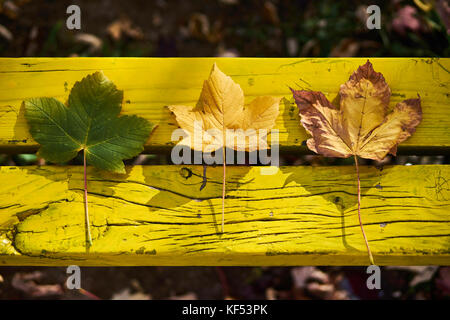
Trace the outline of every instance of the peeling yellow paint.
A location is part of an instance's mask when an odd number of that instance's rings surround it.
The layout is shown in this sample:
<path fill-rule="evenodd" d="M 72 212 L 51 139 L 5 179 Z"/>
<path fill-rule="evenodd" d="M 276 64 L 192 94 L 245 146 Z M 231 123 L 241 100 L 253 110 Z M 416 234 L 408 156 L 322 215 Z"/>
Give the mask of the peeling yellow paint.
<path fill-rule="evenodd" d="M 220 234 L 222 169 L 208 167 L 206 187 L 201 191 L 203 168 L 196 166 L 128 166 L 126 175 L 116 175 L 89 169 L 89 204 L 94 245 L 86 252 L 83 200 L 83 171 L 82 167 L 36 166 L 31 167 L 0 167 L 0 265 L 185 265 L 366 265 L 368 261 L 356 214 L 356 179 L 354 167 L 282 167 L 273 175 L 261 175 L 261 167 L 230 166 L 227 172 L 227 201 L 225 215 L 225 234 Z M 298 114 L 288 87 L 325 92 L 331 102 L 337 97 L 340 84 L 345 82 L 355 69 L 367 61 L 362 58 L 238 58 L 0 58 L 0 150 L 18 152 L 36 149 L 37 145 L 29 135 L 21 104 L 26 97 L 49 96 L 65 101 L 74 83 L 88 74 L 101 70 L 124 92 L 123 113 L 137 114 L 159 125 L 146 145 L 148 151 L 159 151 L 174 144 L 169 140 L 176 123 L 164 106 L 173 104 L 196 105 L 203 81 L 215 62 L 241 86 L 245 93 L 247 103 L 256 96 L 267 95 L 283 97 L 277 122 L 281 148 L 300 149 L 307 136 L 300 124 Z M 450 186 L 450 167 L 445 165 L 385 167 L 382 171 L 372 167 L 361 167 L 362 189 L 362 217 L 375 260 L 379 265 L 450 265 Z M 450 59 L 408 58 L 371 58 L 374 68 L 383 74 L 392 90 L 391 104 L 421 95 L 423 111 L 423 120 L 416 133 L 402 145 L 415 150 L 450 147 Z"/>
<path fill-rule="evenodd" d="M 83 179 L 81 167 L 0 167 L 0 180 L 9 182 L 0 186 L 0 236 L 5 239 L 5 232 L 11 232 L 13 242 L 1 250 L 0 263 L 19 264 L 65 265 L 72 262 L 83 265 L 336 265 L 367 265 L 367 255 L 356 215 L 356 183 L 354 167 L 283 167 L 273 176 L 260 176 L 260 167 L 229 167 L 225 233 L 220 234 L 221 196 L 221 168 L 207 168 L 207 186 L 201 191 L 203 168 L 199 166 L 173 166 L 143 166 L 127 167 L 127 175 L 114 175 L 90 168 L 88 179 L 89 200 L 93 245 L 87 253 L 83 204 Z M 390 166 L 380 170 L 374 167 L 361 167 L 362 195 L 362 216 L 368 238 L 377 263 L 410 265 L 425 264 L 450 264 L 450 190 L 438 182 L 450 178 L 450 166 Z M 185 170 L 193 174 L 186 178 Z M 14 221 L 12 225 L 5 222 Z"/>
<path fill-rule="evenodd" d="M 337 97 L 340 84 L 344 83 L 358 66 L 367 62 L 364 58 L 152 58 L 0 58 L 0 113 L 10 104 L 15 112 L 7 118 L 0 117 L 0 147 L 16 148 L 21 147 L 37 148 L 29 134 L 21 105 L 23 100 L 30 97 L 47 96 L 66 101 L 72 85 L 88 74 L 101 70 L 124 92 L 123 113 L 137 114 L 159 125 L 146 145 L 147 150 L 159 150 L 172 145 L 171 134 L 176 127 L 176 123 L 165 106 L 170 105 L 182 105 L 193 106 L 197 102 L 203 81 L 207 78 L 214 62 L 240 85 L 245 93 L 247 103 L 257 96 L 266 95 L 285 98 L 280 105 L 280 114 L 274 127 L 280 131 L 280 147 L 299 147 L 308 136 L 299 124 L 298 112 L 289 89 L 304 89 L 324 92 L 331 102 Z M 408 58 L 369 58 L 376 70 L 384 75 L 392 91 L 391 106 L 405 99 L 421 96 L 424 115 L 422 123 L 412 137 L 403 143 L 401 147 L 450 147 L 450 97 L 449 93 L 450 79 L 450 59 Z M 15 83 L 16 87 L 11 87 L 10 83 Z"/>

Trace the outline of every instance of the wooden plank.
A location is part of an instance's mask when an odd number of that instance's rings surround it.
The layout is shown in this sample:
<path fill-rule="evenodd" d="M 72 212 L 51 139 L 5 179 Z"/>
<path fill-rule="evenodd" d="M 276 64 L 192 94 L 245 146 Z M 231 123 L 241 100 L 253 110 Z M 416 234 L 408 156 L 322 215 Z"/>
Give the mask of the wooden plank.
<path fill-rule="evenodd" d="M 225 222 L 225 233 L 220 235 L 222 169 L 211 167 L 207 170 L 208 185 L 200 192 L 203 168 L 199 166 L 136 166 L 127 168 L 127 176 L 114 175 L 89 169 L 89 207 L 92 224 L 93 246 L 86 253 L 82 167 L 68 167 L 46 166 L 41 167 L 0 167 L 0 174 L 0 191 L 0 264 L 13 265 L 141 265 L 368 265 L 368 260 L 357 217 L 355 172 L 353 167 L 281 167 L 275 175 L 261 175 L 260 167 L 236 166 L 228 168 Z M 450 165 L 415 165 L 414 166 L 362 167 L 362 215 L 366 231 L 377 265 L 450 265 Z"/>
<path fill-rule="evenodd" d="M 200 94 L 202 83 L 208 76 L 213 63 L 217 62 L 220 68 L 242 86 L 246 97 L 246 103 L 258 95 L 269 95 L 284 97 L 276 127 L 280 132 L 280 146 L 286 150 L 307 150 L 301 146 L 307 135 L 299 123 L 298 113 L 288 87 L 323 91 L 330 100 L 336 100 L 340 84 L 345 82 L 356 68 L 368 59 L 362 58 L 18 58 L 2 58 L 0 64 L 0 150 L 15 152 L 35 151 L 37 146 L 29 134 L 21 105 L 24 98 L 43 96 L 50 96 L 66 101 L 71 88 L 75 82 L 90 73 L 101 70 L 124 92 L 123 112 L 137 114 L 159 125 L 146 146 L 146 151 L 158 151 L 172 146 L 171 135 L 177 124 L 164 106 L 174 104 L 195 105 Z M 402 144 L 402 150 L 437 150 L 442 153 L 443 148 L 450 148 L 450 59 L 410 58 L 370 58 L 375 69 L 383 73 L 392 91 L 391 105 L 408 98 L 422 97 L 424 114 L 422 122 L 413 136 Z"/>

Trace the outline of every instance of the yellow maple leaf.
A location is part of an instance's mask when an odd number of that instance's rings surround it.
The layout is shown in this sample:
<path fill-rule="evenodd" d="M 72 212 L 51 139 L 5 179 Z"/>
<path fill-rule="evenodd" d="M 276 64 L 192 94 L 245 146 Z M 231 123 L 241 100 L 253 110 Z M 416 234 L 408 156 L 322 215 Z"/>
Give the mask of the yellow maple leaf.
<path fill-rule="evenodd" d="M 244 103 L 244 94 L 240 86 L 224 73 L 214 64 L 208 79 L 204 81 L 202 90 L 197 105 L 193 107 L 178 105 L 167 106 L 174 115 L 180 127 L 190 134 L 178 143 L 198 151 L 211 152 L 226 147 L 234 150 L 247 151 L 253 151 L 269 147 L 265 139 L 269 130 L 273 128 L 276 119 L 279 113 L 279 103 L 281 99 L 269 96 L 256 97 L 247 107 Z M 223 154 L 223 160 L 224 176 L 222 202 L 222 233 L 224 221 L 223 222 L 226 167 L 225 151 Z M 196 130 L 201 131 L 202 139 L 195 139 Z M 266 130 L 267 133 L 262 132 L 258 130 Z"/>
<path fill-rule="evenodd" d="M 307 140 L 308 149 L 325 156 L 346 158 L 354 155 L 358 184 L 358 217 L 371 263 L 374 264 L 373 259 L 362 224 L 360 212 L 360 181 L 357 157 L 376 160 L 381 160 L 389 153 L 396 155 L 397 145 L 413 134 L 422 117 L 420 98 L 404 100 L 396 105 L 392 112 L 388 113 L 391 91 L 382 74 L 374 71 L 372 64 L 368 60 L 365 65 L 359 67 L 345 84 L 341 85 L 339 93 L 340 97 L 340 109 L 332 105 L 322 92 L 300 90 L 298 91 L 291 89 L 301 117 L 301 123 L 312 138 Z"/>
<path fill-rule="evenodd" d="M 224 146 L 237 150 L 253 151 L 258 150 L 258 144 L 262 143 L 265 136 L 258 134 L 257 130 L 263 129 L 268 131 L 273 128 L 278 115 L 280 98 L 268 96 L 257 97 L 246 107 L 244 103 L 244 95 L 241 87 L 225 74 L 214 64 L 208 79 L 204 81 L 203 88 L 196 107 L 189 107 L 181 105 L 173 105 L 168 107 L 174 114 L 180 127 L 189 133 L 189 137 L 183 139 L 180 143 L 188 146 L 195 150 L 206 152 L 211 152 L 219 149 Z M 194 140 L 194 122 L 200 123 L 203 139 Z M 245 135 L 245 145 L 239 143 L 238 138 L 244 137 L 245 130 L 252 130 Z"/>

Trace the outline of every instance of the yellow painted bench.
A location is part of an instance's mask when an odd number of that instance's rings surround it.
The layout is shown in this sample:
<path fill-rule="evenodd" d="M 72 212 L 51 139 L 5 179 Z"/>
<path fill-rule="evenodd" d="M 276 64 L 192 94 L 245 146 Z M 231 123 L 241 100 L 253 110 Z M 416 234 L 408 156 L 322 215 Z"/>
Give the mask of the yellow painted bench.
<path fill-rule="evenodd" d="M 127 167 L 127 176 L 115 175 L 90 168 L 88 173 L 90 210 L 93 245 L 87 252 L 85 241 L 85 226 L 83 200 L 83 167 L 56 166 L 0 167 L 0 265 L 344 265 L 368 265 L 367 253 L 358 223 L 355 168 L 351 166 L 326 167 L 294 166 L 280 167 L 276 175 L 261 175 L 259 166 L 232 166 L 228 168 L 224 234 L 220 233 L 222 168 L 208 167 L 206 188 L 199 192 L 203 179 L 203 166 L 189 165 L 143 166 Z M 340 86 L 365 59 L 355 58 L 330 59 L 282 58 L 31 58 L 0 59 L 0 153 L 27 153 L 36 151 L 38 146 L 30 136 L 21 106 L 23 99 L 47 95 L 65 101 L 73 84 L 89 73 L 101 70 L 124 92 L 123 113 L 137 114 L 159 125 L 146 145 L 146 152 L 169 152 L 174 143 L 169 139 L 177 124 L 164 106 L 174 104 L 195 105 L 203 83 L 214 61 L 241 86 L 248 101 L 259 95 L 284 96 L 276 126 L 280 130 L 280 152 L 307 153 L 304 143 L 307 135 L 300 125 L 297 111 L 288 87 L 323 91 L 330 100 L 335 100 Z M 407 166 L 361 167 L 362 215 L 365 229 L 376 263 L 380 265 L 450 265 L 450 165 L 415 165 Z M 448 155 L 450 148 L 450 59 L 410 58 L 372 58 L 373 68 L 383 73 L 392 91 L 391 104 L 421 95 L 424 119 L 415 134 L 401 145 L 399 153 Z"/>

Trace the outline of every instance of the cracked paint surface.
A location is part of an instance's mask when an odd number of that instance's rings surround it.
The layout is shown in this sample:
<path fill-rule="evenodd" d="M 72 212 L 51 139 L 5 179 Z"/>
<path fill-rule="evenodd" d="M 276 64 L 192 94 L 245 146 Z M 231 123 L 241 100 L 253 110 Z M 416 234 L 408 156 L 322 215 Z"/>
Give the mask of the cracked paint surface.
<path fill-rule="evenodd" d="M 299 125 L 298 113 L 289 112 L 295 105 L 288 88 L 322 91 L 331 102 L 338 94 L 339 84 L 344 83 L 355 69 L 366 62 L 366 58 L 244 58 L 237 59 L 217 58 L 159 58 L 128 58 L 124 59 L 110 58 L 92 58 L 88 60 L 77 58 L 13 58 L 0 60 L 0 73 L 6 74 L 0 80 L 0 88 L 9 88 L 0 92 L 0 147 L 23 151 L 37 150 L 37 144 L 30 136 L 21 106 L 22 101 L 26 98 L 46 95 L 66 102 L 69 92 L 63 84 L 72 85 L 76 81 L 93 72 L 101 70 L 120 88 L 126 88 L 124 95 L 123 113 L 135 114 L 160 125 L 146 144 L 146 150 L 159 151 L 168 149 L 175 144 L 171 140 L 172 131 L 178 127 L 168 111 L 163 109 L 165 105 L 179 105 L 194 106 L 198 99 L 198 94 L 204 80 L 209 74 L 211 66 L 214 62 L 226 73 L 232 76 L 246 94 L 246 104 L 256 96 L 263 95 L 286 98 L 287 103 L 280 104 L 280 112 L 274 129 L 278 129 L 281 148 L 301 148 L 308 135 Z M 374 68 L 384 75 L 393 92 L 390 105 L 393 106 L 406 97 L 414 97 L 421 92 L 424 117 L 420 127 L 411 139 L 404 142 L 404 147 L 413 148 L 450 147 L 450 96 L 449 92 L 450 78 L 450 58 L 371 58 Z M 176 81 L 170 76 L 176 68 L 178 77 Z"/>
<path fill-rule="evenodd" d="M 91 169 L 88 176 L 93 246 L 87 251 L 85 239 L 82 168 L 47 166 L 43 167 L 0 167 L 0 179 L 10 182 L 1 186 L 0 211 L 0 263 L 23 264 L 66 265 L 71 262 L 83 265 L 234 265 L 366 264 L 366 252 L 359 232 L 356 211 L 355 176 L 353 167 L 281 167 L 278 173 L 272 176 L 261 176 L 258 167 L 232 167 L 228 177 L 229 191 L 227 195 L 226 233 L 220 234 L 221 194 L 221 169 L 212 167 L 207 170 L 207 182 L 203 190 L 198 190 L 204 182 L 202 166 L 143 166 L 127 167 L 127 175 L 117 175 Z M 385 166 L 382 171 L 374 167 L 362 167 L 361 173 L 363 213 L 367 235 L 377 261 L 381 264 L 450 264 L 450 220 L 448 216 L 450 200 L 441 196 L 443 191 L 441 184 L 437 189 L 433 177 L 450 177 L 450 166 Z"/>

